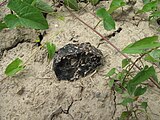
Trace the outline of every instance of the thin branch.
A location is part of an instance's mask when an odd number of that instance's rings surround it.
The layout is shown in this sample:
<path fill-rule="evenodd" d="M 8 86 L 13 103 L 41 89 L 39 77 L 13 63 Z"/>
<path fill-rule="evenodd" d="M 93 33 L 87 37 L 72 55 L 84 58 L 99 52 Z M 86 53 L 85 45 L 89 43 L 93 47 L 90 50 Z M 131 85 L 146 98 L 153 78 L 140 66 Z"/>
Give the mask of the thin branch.
<path fill-rule="evenodd" d="M 95 25 L 94 29 L 96 29 L 96 28 L 102 21 L 103 20 L 99 20 L 99 22 Z"/>

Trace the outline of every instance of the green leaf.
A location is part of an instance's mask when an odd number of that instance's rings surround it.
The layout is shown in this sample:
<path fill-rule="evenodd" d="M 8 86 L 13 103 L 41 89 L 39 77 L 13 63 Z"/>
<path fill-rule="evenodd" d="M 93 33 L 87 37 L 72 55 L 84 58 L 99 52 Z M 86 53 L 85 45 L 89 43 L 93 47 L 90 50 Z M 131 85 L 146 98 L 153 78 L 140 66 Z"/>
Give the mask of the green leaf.
<path fill-rule="evenodd" d="M 122 68 L 126 67 L 129 63 L 130 63 L 131 59 L 123 59 L 122 62 Z"/>
<path fill-rule="evenodd" d="M 147 88 L 148 87 L 144 87 L 141 86 L 137 87 L 134 93 L 135 96 L 139 96 L 144 94 L 146 92 Z"/>
<path fill-rule="evenodd" d="M 48 58 L 50 62 L 52 60 L 56 50 L 56 46 L 52 43 L 47 42 L 46 45 L 46 46 L 48 53 Z"/>
<path fill-rule="evenodd" d="M 148 103 L 146 102 L 142 102 L 141 105 L 142 108 L 146 110 L 148 106 Z"/>
<path fill-rule="evenodd" d="M 53 12 L 53 10 L 51 6 L 41 0 L 37 0 L 34 6 L 38 8 L 40 10 L 42 11 L 40 12 L 49 13 Z"/>
<path fill-rule="evenodd" d="M 36 1 L 38 0 L 23 0 L 23 2 L 25 2 L 29 4 L 31 4 Z"/>
<path fill-rule="evenodd" d="M 132 54 L 140 54 L 145 52 L 145 50 L 143 49 L 133 49 L 131 48 L 133 44 L 132 42 L 131 44 L 130 44 L 122 50 L 123 53 Z"/>
<path fill-rule="evenodd" d="M 112 88 L 114 84 L 114 79 L 110 80 L 109 80 L 108 84 L 110 88 Z"/>
<path fill-rule="evenodd" d="M 145 66 L 145 68 L 138 73 L 137 74 L 133 79 L 128 82 L 132 85 L 137 85 L 147 80 L 154 75 L 155 75 L 155 70 L 153 66 L 149 67 Z"/>
<path fill-rule="evenodd" d="M 145 68 L 138 73 L 137 74 L 134 78 L 133 76 L 133 80 L 132 78 L 127 85 L 127 89 L 129 94 L 132 95 L 134 92 L 136 88 L 136 86 L 149 79 L 150 77 L 155 76 L 155 70 L 153 66 L 149 67 L 148 69 L 147 65 Z"/>
<path fill-rule="evenodd" d="M 78 5 L 77 0 L 64 0 L 64 3 L 67 7 L 68 5 L 71 9 L 78 10 L 79 10 L 79 6 Z"/>
<path fill-rule="evenodd" d="M 127 90 L 130 96 L 131 95 L 134 93 L 134 92 L 136 88 L 136 85 L 133 85 L 129 83 L 127 85 Z"/>
<path fill-rule="evenodd" d="M 36 8 L 25 2 L 23 2 L 20 0 L 10 0 L 8 4 L 9 5 L 7 6 L 17 14 L 14 16 L 8 16 L 12 18 L 11 19 L 7 19 L 7 23 L 5 24 L 9 25 L 12 25 L 9 22 L 15 22 L 15 18 L 17 21 L 17 25 L 21 25 L 28 28 L 37 29 L 48 29 L 48 24 L 46 20 L 43 16 L 41 12 Z M 13 23 L 12 26 L 9 27 L 13 28 L 16 26 Z"/>
<path fill-rule="evenodd" d="M 154 45 L 157 44 L 158 40 L 158 36 L 153 36 L 151 37 L 147 37 L 135 42 L 136 43 L 132 44 L 133 45 L 129 48 L 136 49 L 146 49 L 156 47 L 158 47 Z M 152 46 L 152 44 L 153 44 L 153 45 Z"/>
<path fill-rule="evenodd" d="M 89 2 L 93 5 L 97 5 L 98 4 L 100 0 L 89 0 Z"/>
<path fill-rule="evenodd" d="M 16 15 L 12 14 L 9 14 L 5 16 L 4 20 L 7 26 L 7 27 L 11 28 L 11 29 L 16 27 L 17 26 L 21 25 L 19 19 Z"/>
<path fill-rule="evenodd" d="M 109 14 L 113 13 L 115 10 L 121 7 L 126 5 L 126 3 L 122 0 L 112 0 L 112 2 L 108 11 Z"/>
<path fill-rule="evenodd" d="M 120 88 L 120 86 L 116 84 L 115 85 L 114 87 L 116 92 L 120 94 L 124 93 L 123 92 L 122 88 Z"/>
<path fill-rule="evenodd" d="M 131 113 L 130 111 L 123 111 L 120 117 L 120 120 L 127 120 L 127 119 Z"/>
<path fill-rule="evenodd" d="M 152 51 L 150 54 L 155 60 L 160 61 L 160 49 L 159 49 Z"/>
<path fill-rule="evenodd" d="M 116 68 L 112 68 L 106 75 L 108 77 L 113 76 L 111 75 L 115 74 Z"/>
<path fill-rule="evenodd" d="M 143 59 L 150 62 L 160 62 L 160 49 L 156 49 L 158 50 L 155 50 L 151 52 L 147 55 L 145 55 L 147 56 Z"/>
<path fill-rule="evenodd" d="M 147 54 L 144 59 L 145 60 L 149 62 L 159 62 L 153 58 L 150 54 Z"/>
<path fill-rule="evenodd" d="M 18 72 L 23 70 L 24 68 L 25 67 L 21 65 L 23 61 L 21 59 L 17 58 L 15 60 L 10 63 L 7 67 L 5 71 L 5 74 L 8 76 L 12 76 L 16 74 Z"/>
<path fill-rule="evenodd" d="M 5 28 L 7 28 L 7 25 L 4 23 L 0 22 L 0 31 Z"/>
<path fill-rule="evenodd" d="M 138 13 L 142 13 L 156 10 L 157 6 L 157 1 L 154 1 L 150 2 L 144 5 L 142 9 L 138 11 Z"/>
<path fill-rule="evenodd" d="M 152 1 L 150 0 L 143 0 L 143 3 L 146 4 Z"/>
<path fill-rule="evenodd" d="M 125 73 L 124 72 L 120 72 L 116 75 L 116 79 L 120 80 L 124 80 L 123 79 L 125 75 Z"/>
<path fill-rule="evenodd" d="M 101 8 L 96 11 L 97 17 L 98 15 L 101 19 L 102 17 L 104 27 L 106 30 L 110 30 L 115 29 L 115 22 L 112 17 L 106 10 L 105 8 Z"/>
<path fill-rule="evenodd" d="M 127 46 L 127 47 L 122 50 L 123 53 L 132 54 L 137 54 L 144 53 L 146 49 L 151 49 L 156 47 L 160 47 L 160 43 L 158 41 L 158 36 L 153 36 L 151 37 L 147 37 L 135 42 L 136 43 L 132 43 Z"/>
<path fill-rule="evenodd" d="M 135 101 L 131 98 L 124 98 L 122 102 L 118 104 L 124 105 L 122 106 L 126 106 L 130 103 L 133 103 Z"/>
<path fill-rule="evenodd" d="M 156 71 L 155 74 L 152 76 L 153 80 L 159 84 L 159 80 L 158 79 Z"/>
<path fill-rule="evenodd" d="M 23 2 L 25 2 L 33 6 L 37 3 L 36 2 L 40 1 L 38 0 L 23 0 Z"/>

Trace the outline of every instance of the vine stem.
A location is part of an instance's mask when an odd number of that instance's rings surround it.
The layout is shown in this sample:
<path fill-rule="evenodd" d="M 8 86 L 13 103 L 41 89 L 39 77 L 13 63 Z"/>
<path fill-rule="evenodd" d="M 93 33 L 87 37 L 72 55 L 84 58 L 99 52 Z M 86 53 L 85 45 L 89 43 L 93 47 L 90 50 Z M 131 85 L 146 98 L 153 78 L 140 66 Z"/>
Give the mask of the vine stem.
<path fill-rule="evenodd" d="M 92 27 L 86 23 L 78 17 L 66 6 L 66 8 L 69 12 L 71 15 L 72 16 L 79 20 L 79 21 L 85 25 L 98 35 L 109 44 L 123 56 L 128 59 L 129 59 L 129 57 L 120 51 L 119 48 L 118 48 L 113 44 L 105 37 L 100 33 Z M 148 78 L 152 81 L 150 82 L 154 82 L 152 83 L 156 86 L 158 86 L 156 87 L 160 89 L 160 86 L 152 77 Z M 131 60 L 132 64 L 134 64 L 134 66 L 136 66 L 140 71 L 141 69 L 141 68 Z"/>

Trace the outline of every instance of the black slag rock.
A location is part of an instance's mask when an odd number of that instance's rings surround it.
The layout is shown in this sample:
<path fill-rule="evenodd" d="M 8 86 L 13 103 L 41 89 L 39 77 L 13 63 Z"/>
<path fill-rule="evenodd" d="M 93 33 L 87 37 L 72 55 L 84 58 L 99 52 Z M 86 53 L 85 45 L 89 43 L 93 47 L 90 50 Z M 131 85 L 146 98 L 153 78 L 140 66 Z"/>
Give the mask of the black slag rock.
<path fill-rule="evenodd" d="M 100 66 L 103 64 L 103 56 L 102 52 L 93 46 L 89 43 L 82 43 L 80 44 L 68 44 L 63 47 L 57 51 L 54 57 L 53 67 L 53 71 L 54 69 L 56 75 L 59 80 L 69 80 L 71 81 L 76 80 L 81 77 L 84 77 L 89 74 L 93 72 Z"/>

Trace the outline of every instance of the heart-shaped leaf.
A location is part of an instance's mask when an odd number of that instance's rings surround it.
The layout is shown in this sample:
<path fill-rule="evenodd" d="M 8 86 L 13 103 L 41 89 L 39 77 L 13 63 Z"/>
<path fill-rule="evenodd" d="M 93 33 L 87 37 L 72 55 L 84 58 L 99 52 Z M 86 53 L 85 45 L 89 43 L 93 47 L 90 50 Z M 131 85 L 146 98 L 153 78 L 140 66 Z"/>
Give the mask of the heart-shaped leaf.
<path fill-rule="evenodd" d="M 46 29 L 48 28 L 48 24 L 46 20 L 43 16 L 42 14 L 36 7 L 32 6 L 29 4 L 25 2 L 23 2 L 20 0 L 10 0 L 8 4 L 8 7 L 16 13 L 16 15 L 9 15 L 8 17 L 8 15 L 4 18 L 5 22 L 8 27 L 13 28 L 18 25 L 20 25 L 28 28 L 39 29 Z"/>
<path fill-rule="evenodd" d="M 102 17 L 104 27 L 106 30 L 110 30 L 115 29 L 115 22 L 112 17 L 106 10 L 105 8 L 101 8 L 96 11 L 97 17 L 98 15 L 101 19 Z"/>

